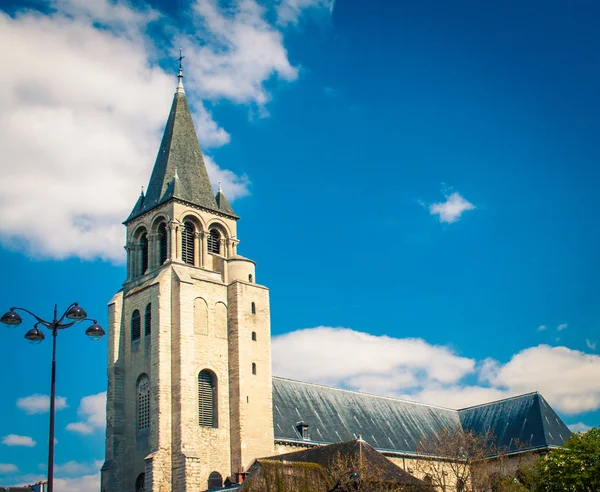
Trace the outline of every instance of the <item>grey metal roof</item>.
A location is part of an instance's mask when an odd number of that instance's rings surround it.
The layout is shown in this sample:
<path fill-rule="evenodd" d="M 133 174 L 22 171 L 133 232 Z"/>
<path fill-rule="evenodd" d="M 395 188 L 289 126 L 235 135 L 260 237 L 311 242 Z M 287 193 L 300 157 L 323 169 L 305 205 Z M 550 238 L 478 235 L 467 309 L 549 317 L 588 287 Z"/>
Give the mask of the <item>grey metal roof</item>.
<path fill-rule="evenodd" d="M 218 206 L 213 193 L 185 94 L 181 92 L 176 92 L 173 101 L 170 113 L 147 190 L 146 195 L 142 195 L 134 207 L 126 222 L 173 198 L 178 199 L 211 210 L 231 215 L 236 218 L 230 206 L 226 210 Z"/>
<path fill-rule="evenodd" d="M 460 419 L 463 429 L 484 433 L 491 431 L 496 439 L 496 445 L 509 451 L 552 447 L 561 445 L 572 434 L 566 426 L 542 396 L 535 392 L 498 401 L 459 410 Z"/>
<path fill-rule="evenodd" d="M 273 410 L 275 433 L 275 438 L 279 440 L 303 441 L 295 426 L 296 422 L 303 421 L 309 424 L 310 442 L 319 443 L 333 443 L 356 439 L 360 436 L 375 449 L 411 453 L 415 453 L 420 441 L 431 433 L 437 433 L 445 428 L 460 429 L 460 420 L 456 411 L 408 401 L 333 388 L 275 377 L 273 377 Z"/>
<path fill-rule="evenodd" d="M 474 407 L 456 410 L 387 397 L 378 396 L 281 378 L 273 376 L 273 411 L 275 439 L 281 441 L 292 441 L 300 443 L 319 444 L 342 442 L 360 437 L 379 451 L 406 454 L 416 454 L 420 442 L 432 434 L 437 435 L 444 429 L 471 429 L 483 433 L 489 430 L 493 431 L 500 446 L 504 446 L 511 451 L 559 446 L 571 433 L 541 395 L 533 393 Z M 309 440 L 304 440 L 296 426 L 301 420 L 309 425 Z M 521 444 L 517 450 L 517 439 Z"/>
<path fill-rule="evenodd" d="M 215 197 L 216 202 L 219 210 L 229 215 L 235 215 L 234 211 L 229 203 L 222 190 L 219 189 Z"/>

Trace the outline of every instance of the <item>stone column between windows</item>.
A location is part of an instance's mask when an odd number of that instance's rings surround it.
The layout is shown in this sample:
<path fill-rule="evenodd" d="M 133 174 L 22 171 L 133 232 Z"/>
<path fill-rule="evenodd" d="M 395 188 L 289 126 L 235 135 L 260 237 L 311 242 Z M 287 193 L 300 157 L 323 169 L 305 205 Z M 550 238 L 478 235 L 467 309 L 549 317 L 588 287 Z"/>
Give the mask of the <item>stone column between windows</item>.
<path fill-rule="evenodd" d="M 132 254 L 132 249 L 130 244 L 128 244 L 123 248 L 126 250 L 127 258 L 127 280 L 131 280 L 133 277 L 133 272 L 132 265 L 133 261 Z"/>
<path fill-rule="evenodd" d="M 169 256 L 172 262 L 173 261 L 177 260 L 178 256 L 178 250 L 177 246 L 179 242 L 179 230 L 177 222 L 172 222 L 169 224 L 170 236 L 170 254 Z"/>
<path fill-rule="evenodd" d="M 159 265 L 157 260 L 158 256 L 157 249 L 158 243 L 157 238 L 158 240 L 158 233 L 148 234 L 148 270 L 151 271 Z"/>
<path fill-rule="evenodd" d="M 237 246 L 239 242 L 240 241 L 236 239 L 232 239 L 231 242 L 231 255 L 233 256 L 237 255 Z"/>
<path fill-rule="evenodd" d="M 200 266 L 201 264 L 201 258 L 200 243 L 201 245 L 200 236 L 200 232 L 194 232 L 194 266 Z"/>
<path fill-rule="evenodd" d="M 208 233 L 204 232 L 199 232 L 200 244 L 201 251 L 200 258 L 200 262 L 199 266 L 203 267 L 203 269 L 206 265 L 206 260 L 208 252 L 207 245 L 207 241 Z"/>

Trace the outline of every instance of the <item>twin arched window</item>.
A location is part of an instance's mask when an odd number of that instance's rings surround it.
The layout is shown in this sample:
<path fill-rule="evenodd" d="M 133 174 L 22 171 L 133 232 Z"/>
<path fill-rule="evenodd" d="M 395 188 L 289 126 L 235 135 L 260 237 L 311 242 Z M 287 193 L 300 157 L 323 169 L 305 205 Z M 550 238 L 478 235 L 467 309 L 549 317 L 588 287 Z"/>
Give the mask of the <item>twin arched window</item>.
<path fill-rule="evenodd" d="M 145 336 L 147 336 L 151 334 L 152 314 L 151 307 L 151 303 L 150 303 L 146 306 L 145 313 Z"/>
<path fill-rule="evenodd" d="M 148 377 L 146 374 L 142 374 L 138 379 L 136 387 L 137 401 L 136 415 L 137 417 L 137 431 L 149 428 L 150 424 L 150 382 Z"/>
<path fill-rule="evenodd" d="M 141 335 L 141 319 L 139 310 L 135 309 L 133 312 L 131 318 L 131 340 L 134 341 L 139 340 Z"/>
<path fill-rule="evenodd" d="M 182 258 L 183 262 L 187 264 L 194 265 L 195 261 L 194 259 L 195 253 L 195 235 L 196 229 L 194 225 L 191 221 L 185 221 L 184 226 L 182 232 Z"/>
<path fill-rule="evenodd" d="M 209 231 L 208 240 L 208 252 L 214 254 L 220 254 L 220 247 L 221 235 L 218 230 L 213 228 Z"/>
<path fill-rule="evenodd" d="M 198 376 L 198 393 L 199 415 L 199 425 L 207 427 L 218 427 L 217 412 L 217 407 L 218 395 L 216 377 L 213 373 L 207 370 L 202 370 Z"/>

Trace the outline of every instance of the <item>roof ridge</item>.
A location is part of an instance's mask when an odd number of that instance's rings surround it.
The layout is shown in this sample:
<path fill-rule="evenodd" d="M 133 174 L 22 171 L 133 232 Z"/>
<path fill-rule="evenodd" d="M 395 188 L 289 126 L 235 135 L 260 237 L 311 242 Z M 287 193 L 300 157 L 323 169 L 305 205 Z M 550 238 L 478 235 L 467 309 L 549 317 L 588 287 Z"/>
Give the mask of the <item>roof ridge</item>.
<path fill-rule="evenodd" d="M 531 392 L 525 393 L 495 400 L 488 402 L 470 406 L 461 408 L 457 410 L 459 412 L 470 409 L 484 406 L 496 404 L 502 402 L 520 398 L 536 394 L 541 394 L 537 391 L 533 391 Z"/>
<path fill-rule="evenodd" d="M 374 394 L 356 390 L 345 389 L 318 383 L 308 382 L 277 376 L 272 376 L 272 379 L 287 381 L 298 383 L 305 385 L 313 386 L 344 392 L 369 396 L 382 399 L 396 401 L 440 409 L 458 413 L 458 410 L 446 407 L 401 398 Z"/>

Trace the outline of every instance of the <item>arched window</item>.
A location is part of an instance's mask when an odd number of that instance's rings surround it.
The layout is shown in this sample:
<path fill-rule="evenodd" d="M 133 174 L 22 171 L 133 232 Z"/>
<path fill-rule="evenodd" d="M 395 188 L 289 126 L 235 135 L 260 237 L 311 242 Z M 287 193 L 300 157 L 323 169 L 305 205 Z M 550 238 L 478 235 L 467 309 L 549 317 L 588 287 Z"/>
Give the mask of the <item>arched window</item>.
<path fill-rule="evenodd" d="M 167 227 L 165 223 L 161 223 L 158 229 L 159 263 L 161 265 L 165 263 L 167 259 L 167 250 L 168 238 Z"/>
<path fill-rule="evenodd" d="M 141 324 L 140 313 L 137 309 L 133 311 L 131 318 L 131 337 L 132 341 L 138 340 L 141 335 Z"/>
<path fill-rule="evenodd" d="M 140 238 L 141 258 L 141 270 L 140 275 L 143 275 L 148 269 L 148 238 L 146 233 L 143 233 Z"/>
<path fill-rule="evenodd" d="M 248 280 L 251 284 L 253 281 L 253 276 L 254 275 L 250 274 L 248 276 Z"/>
<path fill-rule="evenodd" d="M 151 334 L 152 315 L 151 308 L 151 303 L 150 303 L 146 306 L 145 313 L 145 335 L 147 336 Z"/>
<path fill-rule="evenodd" d="M 257 339 L 256 331 L 255 333 L 253 330 L 252 335 L 252 341 L 256 341 Z"/>
<path fill-rule="evenodd" d="M 256 365 L 255 363 L 252 363 L 252 374 L 255 375 L 257 374 L 257 370 Z"/>
<path fill-rule="evenodd" d="M 137 430 L 143 430 L 149 428 L 150 424 L 150 384 L 148 376 L 146 374 L 142 374 L 138 379 L 137 386 Z"/>
<path fill-rule="evenodd" d="M 208 238 L 208 253 L 219 254 L 220 252 L 220 245 L 221 235 L 218 230 L 214 228 L 210 230 Z"/>
<path fill-rule="evenodd" d="M 424 483 L 428 485 L 433 485 L 433 480 L 431 476 L 432 475 L 426 474 L 423 479 Z"/>
<path fill-rule="evenodd" d="M 182 258 L 183 262 L 187 264 L 194 265 L 195 248 L 194 245 L 195 228 L 194 224 L 190 221 L 185 221 L 184 226 L 182 233 Z"/>
<path fill-rule="evenodd" d="M 256 314 L 256 307 L 255 302 L 252 302 L 251 305 L 251 312 L 252 314 Z"/>
<path fill-rule="evenodd" d="M 223 483 L 222 476 L 217 472 L 213 472 L 209 475 L 208 482 L 208 488 L 209 490 L 214 489 L 219 489 L 223 487 Z"/>
<path fill-rule="evenodd" d="M 218 427 L 217 416 L 217 404 L 218 398 L 216 378 L 210 371 L 204 370 L 198 374 L 198 392 L 199 414 L 199 425 L 209 427 Z"/>
<path fill-rule="evenodd" d="M 138 492 L 144 492 L 145 490 L 145 475 L 146 474 L 142 473 L 137 477 L 135 484 L 135 491 Z"/>

